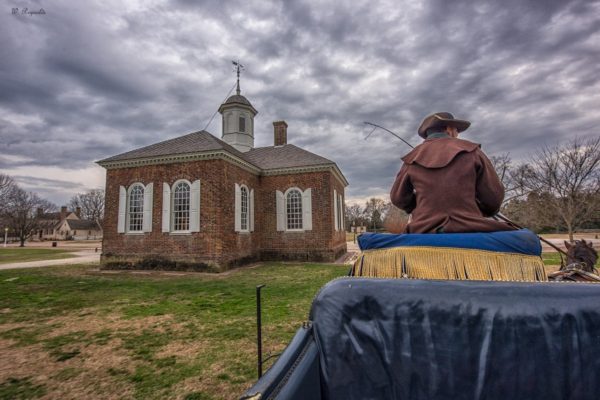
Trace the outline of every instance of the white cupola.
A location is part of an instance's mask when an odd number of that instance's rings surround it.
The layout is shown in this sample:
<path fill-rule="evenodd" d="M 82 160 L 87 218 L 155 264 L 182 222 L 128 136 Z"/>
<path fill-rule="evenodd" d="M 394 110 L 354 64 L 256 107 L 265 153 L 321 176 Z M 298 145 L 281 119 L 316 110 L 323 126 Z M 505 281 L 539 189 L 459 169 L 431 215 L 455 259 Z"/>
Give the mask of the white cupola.
<path fill-rule="evenodd" d="M 236 94 L 231 96 L 218 108 L 222 116 L 222 140 L 231 145 L 238 150 L 245 153 L 254 147 L 254 117 L 258 112 L 247 99 L 241 94 L 239 82 L 239 71 L 238 76 Z"/>

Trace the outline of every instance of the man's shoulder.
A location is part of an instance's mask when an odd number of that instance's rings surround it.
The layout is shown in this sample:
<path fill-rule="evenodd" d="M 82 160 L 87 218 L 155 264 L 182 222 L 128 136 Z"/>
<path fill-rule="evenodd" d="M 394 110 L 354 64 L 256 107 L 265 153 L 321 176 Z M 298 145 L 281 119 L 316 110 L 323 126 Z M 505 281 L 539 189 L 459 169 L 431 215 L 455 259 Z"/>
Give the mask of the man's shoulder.
<path fill-rule="evenodd" d="M 478 143 L 469 141 L 469 140 L 462 139 L 456 138 L 457 139 L 453 139 L 462 146 L 470 148 L 479 148 L 482 146 Z"/>
<path fill-rule="evenodd" d="M 428 139 L 417 146 L 409 153 L 402 157 L 404 163 L 410 164 L 415 162 L 423 166 L 430 167 L 439 167 L 447 164 L 457 155 L 461 153 L 477 151 L 481 148 L 478 143 L 471 142 L 467 140 L 455 138 L 437 138 L 435 139 Z"/>
<path fill-rule="evenodd" d="M 478 143 L 463 139 L 447 137 L 448 138 L 442 138 L 426 139 L 420 144 L 415 147 L 415 150 L 420 148 L 425 149 L 437 149 L 458 148 L 462 148 L 469 151 L 482 146 Z"/>

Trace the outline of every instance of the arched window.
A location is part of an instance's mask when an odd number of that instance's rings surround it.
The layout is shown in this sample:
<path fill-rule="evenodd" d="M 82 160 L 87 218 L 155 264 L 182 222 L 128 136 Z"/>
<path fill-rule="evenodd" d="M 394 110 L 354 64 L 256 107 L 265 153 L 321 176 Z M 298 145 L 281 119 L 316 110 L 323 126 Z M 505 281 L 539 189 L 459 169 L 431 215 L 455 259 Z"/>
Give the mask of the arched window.
<path fill-rule="evenodd" d="M 276 221 L 277 231 L 281 232 L 288 231 L 296 232 L 301 231 L 308 231 L 312 230 L 312 188 L 307 188 L 303 191 L 296 187 L 292 187 L 283 192 L 275 190 L 276 204 Z"/>
<path fill-rule="evenodd" d="M 163 182 L 162 195 L 162 232 L 166 233 L 189 234 L 200 231 L 200 195 L 201 183 L 199 179 L 193 182 L 183 179 L 175 181 L 172 186 L 168 182 Z"/>
<path fill-rule="evenodd" d="M 244 186 L 243 185 L 240 189 L 241 197 L 241 230 L 246 231 L 248 230 L 248 216 L 249 204 L 248 189 Z"/>
<path fill-rule="evenodd" d="M 303 229 L 302 212 L 302 194 L 298 189 L 293 189 L 288 192 L 286 198 L 286 225 L 288 230 Z"/>
<path fill-rule="evenodd" d="M 144 197 L 144 186 L 140 184 L 135 184 L 130 188 L 130 192 L 128 197 L 127 218 L 128 221 L 127 226 L 129 232 L 143 232 Z"/>
<path fill-rule="evenodd" d="M 190 231 L 190 186 L 187 182 L 183 182 L 176 183 L 173 190 L 173 216 L 172 220 L 173 226 L 173 231 Z"/>
<path fill-rule="evenodd" d="M 244 184 L 235 183 L 235 200 L 234 223 L 234 228 L 235 232 L 254 232 L 254 190 L 249 188 Z"/>

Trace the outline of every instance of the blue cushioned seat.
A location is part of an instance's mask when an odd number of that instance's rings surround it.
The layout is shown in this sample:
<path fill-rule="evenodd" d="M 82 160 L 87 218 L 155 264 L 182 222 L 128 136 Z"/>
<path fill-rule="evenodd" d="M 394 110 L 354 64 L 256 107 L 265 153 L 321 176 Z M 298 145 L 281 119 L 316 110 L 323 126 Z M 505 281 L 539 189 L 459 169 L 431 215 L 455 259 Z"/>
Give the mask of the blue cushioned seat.
<path fill-rule="evenodd" d="M 539 238 L 532 232 L 526 229 L 485 233 L 457 233 L 435 234 L 394 234 L 366 233 L 359 236 L 358 241 L 361 250 L 367 250 L 397 247 L 423 246 L 434 247 L 446 247 L 483 250 L 540 256 L 542 248 Z"/>

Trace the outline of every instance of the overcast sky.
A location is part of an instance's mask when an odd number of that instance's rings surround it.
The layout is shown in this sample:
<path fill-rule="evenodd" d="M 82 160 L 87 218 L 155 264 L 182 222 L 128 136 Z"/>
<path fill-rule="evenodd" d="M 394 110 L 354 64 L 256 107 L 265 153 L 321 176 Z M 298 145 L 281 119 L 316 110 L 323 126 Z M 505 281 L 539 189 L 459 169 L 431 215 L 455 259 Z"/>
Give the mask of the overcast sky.
<path fill-rule="evenodd" d="M 336 161 L 350 183 L 346 196 L 352 202 L 372 196 L 386 197 L 408 146 L 380 130 L 364 141 L 370 131 L 362 121 L 372 121 L 390 128 L 415 145 L 421 142 L 415 131 L 425 115 L 435 111 L 448 111 L 473 123 L 463 138 L 481 143 L 488 156 L 509 152 L 514 160 L 523 160 L 540 145 L 561 143 L 574 136 L 597 136 L 600 125 L 600 2 L 555 0 L 451 1 L 249 1 L 146 1 L 123 4 L 119 1 L 33 1 L 3 3 L 0 21 L 0 171 L 12 175 L 23 186 L 61 205 L 77 192 L 103 187 L 105 171 L 93 161 L 204 128 L 236 81 L 230 60 L 239 59 L 246 67 L 241 80 L 242 92 L 259 112 L 255 121 L 255 146 L 273 145 L 272 120 L 287 120 L 289 142 Z M 207 130 L 220 138 L 221 122 L 217 116 Z M 45 15 L 22 15 L 24 6 L 31 12 L 44 8 Z"/>

